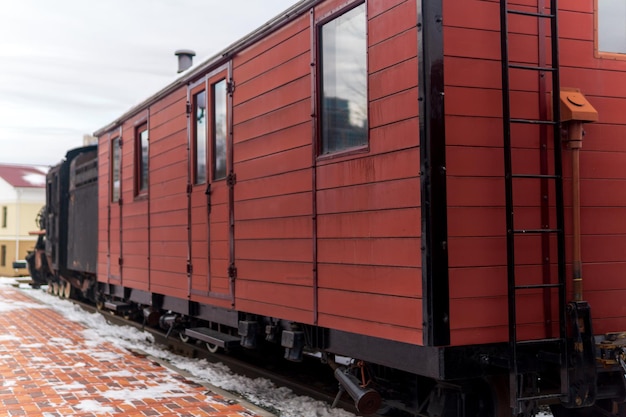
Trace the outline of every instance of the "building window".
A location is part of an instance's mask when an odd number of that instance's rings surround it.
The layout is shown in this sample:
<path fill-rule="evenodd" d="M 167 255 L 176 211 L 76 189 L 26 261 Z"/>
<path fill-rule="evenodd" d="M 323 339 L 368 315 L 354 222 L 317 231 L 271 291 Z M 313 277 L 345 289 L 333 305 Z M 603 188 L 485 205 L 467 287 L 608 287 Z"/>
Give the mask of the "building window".
<path fill-rule="evenodd" d="M 597 44 L 599 52 L 609 53 L 626 54 L 626 2 L 623 0 L 597 0 Z"/>
<path fill-rule="evenodd" d="M 135 136 L 136 140 L 136 166 L 136 195 L 147 193 L 148 189 L 148 178 L 149 166 L 148 162 L 149 148 L 149 141 L 147 123 L 145 123 L 137 127 Z"/>
<path fill-rule="evenodd" d="M 121 156 L 120 137 L 113 139 L 112 144 L 111 175 L 111 202 L 118 202 L 120 198 L 121 172 Z"/>
<path fill-rule="evenodd" d="M 0 248 L 0 266 L 5 267 L 6 265 L 6 259 L 7 249 L 6 245 L 1 245 Z"/>
<path fill-rule="evenodd" d="M 206 167 L 207 157 L 206 134 L 206 93 L 204 90 L 193 96 L 193 107 L 194 123 L 193 121 L 194 130 L 193 134 L 194 140 L 194 159 L 195 163 L 194 168 L 194 184 L 202 184 L 206 182 L 207 178 L 207 171 Z"/>
<path fill-rule="evenodd" d="M 321 93 L 320 97 L 321 119 L 321 154 L 327 154 L 353 148 L 366 146 L 368 141 L 367 52 L 367 25 L 365 4 L 362 4 L 321 25 L 319 34 L 321 70 Z"/>
<path fill-rule="evenodd" d="M 7 228 L 8 206 L 3 206 L 2 209 L 2 228 Z"/>
<path fill-rule="evenodd" d="M 225 79 L 224 79 L 212 85 L 212 115 L 211 132 L 212 154 L 212 174 L 213 180 L 216 180 L 225 178 L 227 169 L 226 164 L 227 128 L 227 83 Z"/>

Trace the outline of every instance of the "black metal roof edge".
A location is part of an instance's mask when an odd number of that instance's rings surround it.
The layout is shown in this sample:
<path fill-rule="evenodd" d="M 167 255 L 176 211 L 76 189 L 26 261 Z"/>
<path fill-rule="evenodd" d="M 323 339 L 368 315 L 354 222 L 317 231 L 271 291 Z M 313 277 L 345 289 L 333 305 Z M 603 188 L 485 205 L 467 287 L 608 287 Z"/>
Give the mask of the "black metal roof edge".
<path fill-rule="evenodd" d="M 117 127 L 130 117 L 171 93 L 180 87 L 185 85 L 203 73 L 215 68 L 234 55 L 287 24 L 308 11 L 323 0 L 301 0 L 292 6 L 252 32 L 203 62 L 185 72 L 177 79 L 156 93 L 131 108 L 112 122 L 94 132 L 94 136 L 98 137 Z"/>

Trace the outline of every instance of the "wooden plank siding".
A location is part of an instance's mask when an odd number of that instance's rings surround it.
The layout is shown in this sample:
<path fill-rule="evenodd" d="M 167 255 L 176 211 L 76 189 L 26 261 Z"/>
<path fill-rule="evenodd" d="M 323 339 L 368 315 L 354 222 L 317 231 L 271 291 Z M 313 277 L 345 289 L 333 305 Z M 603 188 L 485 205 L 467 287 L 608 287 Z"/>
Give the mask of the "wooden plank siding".
<path fill-rule="evenodd" d="M 150 109 L 149 127 L 150 149 L 150 182 L 148 195 L 150 200 L 150 239 L 149 243 L 150 265 L 150 273 L 149 290 L 153 292 L 186 298 L 188 294 L 187 266 L 188 246 L 187 224 L 188 220 L 188 211 L 186 193 L 188 179 L 187 122 L 186 107 L 187 95 L 186 88 L 182 87 L 163 99 L 153 104 Z"/>
<path fill-rule="evenodd" d="M 368 0 L 368 149 L 361 153 L 317 158 L 315 106 L 315 29 L 312 19 L 326 19 L 346 4 L 345 0 L 330 0 L 321 3 L 269 35 L 233 55 L 229 68 L 235 87 L 232 96 L 232 167 L 236 177 L 233 206 L 229 206 L 228 187 L 213 188 L 210 221 L 206 222 L 207 201 L 201 186 L 192 187 L 191 198 L 186 198 L 189 175 L 188 119 L 186 114 L 187 86 L 182 86 L 122 122 L 122 218 L 101 220 L 100 260 L 99 271 L 107 282 L 228 308 L 232 300 L 212 296 L 213 291 L 229 295 L 231 282 L 226 273 L 230 266 L 230 211 L 234 212 L 234 252 L 237 271 L 234 306 L 237 310 L 422 345 L 420 167 L 418 105 L 417 17 L 415 0 Z M 146 120 L 149 125 L 150 155 L 148 196 L 135 196 L 135 128 Z M 111 132 L 100 137 L 100 210 L 106 213 L 110 198 L 108 185 Z M 110 282 L 112 243 L 123 246 L 122 281 Z M 192 274 L 187 275 L 187 257 L 191 254 Z M 113 228 L 110 238 L 104 239 L 109 223 Z M 206 74 L 198 74 L 192 82 L 201 81 Z M 111 207 L 119 213 L 119 204 Z"/>
<path fill-rule="evenodd" d="M 235 305 L 238 310 L 249 311 L 274 317 L 290 317 L 305 323 L 313 323 L 313 297 L 312 186 L 312 144 L 310 54 L 311 37 L 309 16 L 305 13 L 284 28 L 239 54 L 233 61 L 233 77 L 236 87 L 233 97 L 233 148 L 237 183 L 234 188 L 235 238 L 235 251 L 237 271 Z"/>
<path fill-rule="evenodd" d="M 418 74 L 418 3 L 414 0 L 367 0 L 368 144 L 363 149 L 318 156 L 319 49 L 316 26 L 350 3 L 346 0 L 324 0 L 271 33 L 206 69 L 189 76 L 189 85 L 183 85 L 145 106 L 99 137 L 98 280 L 210 305 L 423 346 L 423 318 L 422 227 L 421 164 Z M 444 0 L 443 29 L 445 100 L 445 139 L 450 345 L 507 342 L 507 270 L 499 9 L 499 0 Z M 626 264 L 626 163 L 626 59 L 598 55 L 595 50 L 593 1 L 563 3 L 559 12 L 561 87 L 579 87 L 600 114 L 599 122 L 585 125 L 586 133 L 580 159 L 584 299 L 591 303 L 595 334 L 626 330 L 626 283 L 622 273 Z M 227 74 L 233 80 L 227 169 L 235 174 L 232 195 L 226 177 L 212 182 L 211 215 L 207 214 L 206 184 L 192 186 L 189 198 L 190 158 L 187 106 L 188 88 L 211 84 Z M 544 311 L 545 292 L 536 289 L 519 295 L 517 332 L 520 339 L 550 337 L 546 322 L 558 323 L 554 290 L 551 311 Z M 549 60 L 549 39 L 539 39 L 541 29 L 534 17 L 510 16 L 510 61 L 535 65 L 544 46 Z M 540 119 L 540 78 L 533 71 L 516 71 L 511 78 L 511 111 L 515 118 Z M 515 173 L 540 173 L 540 126 L 514 125 L 512 129 L 512 162 Z M 541 229 L 542 198 L 539 180 L 515 180 L 515 228 Z M 539 284 L 544 277 L 541 237 L 516 237 L 516 273 L 519 284 Z M 135 195 L 135 130 L 142 122 L 148 122 L 150 150 L 149 190 L 146 196 Z M 571 274 L 572 181 L 570 151 L 563 151 L 567 275 Z M 121 204 L 111 202 L 111 142 L 120 132 L 124 144 L 121 150 Z M 556 275 L 556 240 L 550 237 L 547 252 L 551 276 Z M 555 226 L 554 186 L 550 184 L 546 212 Z M 535 11 L 538 0 L 510 0 L 520 10 Z"/>
<path fill-rule="evenodd" d="M 417 103 L 417 18 L 414 1 L 369 1 L 369 50 L 370 148 L 368 153 L 329 160 L 319 159 L 314 169 L 312 105 L 311 52 L 312 35 L 309 15 L 303 15 L 282 29 L 237 55 L 233 61 L 233 78 L 235 82 L 233 113 L 234 158 L 236 176 L 235 197 L 236 309 L 278 317 L 289 317 L 304 322 L 372 335 L 382 328 L 399 328 L 394 339 L 421 344 L 421 284 L 419 166 Z M 375 314 L 396 304 L 406 306 L 408 315 L 398 322 L 392 322 Z M 317 229 L 318 313 L 315 317 L 314 257 L 313 229 Z M 315 8 L 314 16 L 324 16 L 344 2 L 328 1 Z M 359 300 L 350 307 L 347 320 L 334 300 L 345 297 Z M 316 190 L 313 194 L 313 168 L 316 176 Z M 317 199 L 317 213 L 313 213 L 313 198 Z M 410 289 L 404 292 L 399 289 L 406 284 Z M 392 339 L 394 331 L 386 331 Z"/>
<path fill-rule="evenodd" d="M 448 196 L 451 344 L 456 345 L 507 341 L 508 337 L 504 192 L 502 137 L 499 11 L 499 2 L 482 0 L 444 2 L 444 23 Z M 600 122 L 584 126 L 587 132 L 581 154 L 582 236 L 583 271 L 586 277 L 584 298 L 591 303 L 595 333 L 624 330 L 626 322 L 617 318 L 624 313 L 603 306 L 612 293 L 626 290 L 622 279 L 617 278 L 626 256 L 620 249 L 626 240 L 620 219 L 626 215 L 622 196 L 626 186 L 626 174 L 614 168 L 624 164 L 626 147 L 618 138 L 626 133 L 625 119 L 622 110 L 626 93 L 626 62 L 595 58 L 593 51 L 593 2 L 564 5 L 559 13 L 561 86 L 580 88 L 600 114 Z M 539 127 L 513 126 L 513 168 L 516 172 L 539 173 Z M 537 23 L 532 19 L 512 16 L 510 40 L 511 61 L 536 63 L 538 50 Z M 538 117 L 539 98 L 537 73 L 517 71 L 511 81 L 513 116 L 533 118 Z M 557 318 L 554 310 L 550 318 L 543 315 L 541 291 L 520 296 L 518 311 L 518 333 L 521 339 L 546 336 L 543 322 Z M 540 224 L 540 185 L 523 179 L 514 191 L 516 228 L 538 228 Z M 517 238 L 516 257 L 518 279 L 524 283 L 538 283 L 542 280 L 540 239 Z M 571 275 L 571 164 L 568 151 L 564 150 L 564 175 L 567 275 L 569 282 Z M 523 0 L 521 9 L 536 7 L 536 0 Z M 550 244 L 551 259 L 556 259 L 555 244 L 553 239 Z M 550 206 L 551 225 L 554 225 L 554 209 Z M 527 314 L 533 310 L 542 314 Z"/>
<path fill-rule="evenodd" d="M 451 345 L 499 342 L 508 340 L 507 306 L 506 233 L 504 199 L 504 165 L 502 145 L 502 124 L 499 2 L 480 0 L 444 2 L 444 68 L 446 99 L 446 155 Z M 532 64 L 538 61 L 538 27 L 535 19 L 513 15 L 509 22 L 510 61 Z M 511 79 L 511 114 L 520 118 L 539 119 L 538 77 L 536 73 L 517 71 Z M 539 173 L 539 127 L 513 126 L 512 138 L 514 171 L 521 173 Z M 516 182 L 514 196 L 516 228 L 540 228 L 540 188 L 537 180 L 521 180 Z M 542 278 L 541 238 L 530 236 L 516 239 L 516 274 L 520 283 L 539 283 Z M 518 302 L 518 334 L 520 338 L 541 337 L 545 329 L 542 291 L 523 293 Z M 536 9 L 536 0 L 525 0 L 516 8 L 528 11 Z"/>
<path fill-rule="evenodd" d="M 369 151 L 362 154 L 318 160 L 316 170 L 317 202 L 317 239 L 319 325 L 411 343 L 422 344 L 422 327 L 421 230 L 417 83 L 418 75 L 417 52 L 416 1 L 369 1 L 368 6 L 368 43 Z"/>

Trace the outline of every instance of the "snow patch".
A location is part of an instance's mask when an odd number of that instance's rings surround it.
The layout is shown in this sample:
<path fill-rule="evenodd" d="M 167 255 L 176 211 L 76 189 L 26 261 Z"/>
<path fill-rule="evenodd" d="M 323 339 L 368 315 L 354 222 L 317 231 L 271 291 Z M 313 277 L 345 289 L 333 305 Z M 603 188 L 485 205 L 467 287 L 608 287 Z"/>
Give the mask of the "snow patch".
<path fill-rule="evenodd" d="M 46 176 L 44 175 L 33 173 L 29 173 L 22 176 L 23 180 L 34 186 L 44 186 L 46 183 Z"/>
<path fill-rule="evenodd" d="M 104 406 L 97 401 L 93 400 L 82 400 L 79 404 L 71 406 L 74 408 L 82 411 L 89 412 L 97 412 L 98 414 L 103 413 L 114 413 L 116 408 Z"/>

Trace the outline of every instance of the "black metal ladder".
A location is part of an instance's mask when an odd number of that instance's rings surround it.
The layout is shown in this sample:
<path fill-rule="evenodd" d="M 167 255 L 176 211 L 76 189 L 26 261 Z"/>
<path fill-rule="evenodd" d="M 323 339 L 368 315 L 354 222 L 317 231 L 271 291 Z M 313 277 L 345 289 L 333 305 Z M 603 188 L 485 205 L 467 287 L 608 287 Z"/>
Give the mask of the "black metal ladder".
<path fill-rule="evenodd" d="M 510 403 L 515 415 L 523 411 L 527 403 L 535 404 L 539 401 L 566 397 L 568 390 L 566 327 L 565 248 L 560 123 L 559 71 L 558 50 L 557 0 L 549 0 L 549 10 L 543 6 L 544 0 L 538 0 L 537 10 L 528 11 L 528 6 L 509 7 L 510 0 L 500 0 L 501 35 L 503 147 L 504 151 L 507 259 L 509 343 L 509 369 Z M 541 290 L 550 294 L 554 291 L 558 291 L 559 337 L 533 340 L 518 340 L 517 300 L 520 292 Z M 520 285 L 516 276 L 516 266 L 520 265 L 516 258 L 515 246 L 519 236 L 540 236 L 543 245 L 550 244 L 548 236 L 555 236 L 557 248 L 557 279 L 544 280 L 540 283 Z M 547 172 L 547 164 L 542 164 L 541 172 L 514 172 L 512 134 L 513 127 L 522 124 L 533 125 L 546 132 L 551 130 L 553 138 L 553 172 Z M 542 109 L 541 100 L 546 100 L 545 83 L 539 82 L 539 119 L 530 119 L 511 115 L 511 78 L 519 72 L 536 72 L 539 77 L 552 76 L 551 119 L 546 106 Z M 553 183 L 554 197 L 555 225 L 551 227 L 546 219 L 542 219 L 542 224 L 535 228 L 516 228 L 514 190 L 524 181 L 540 181 L 542 205 L 549 207 L 548 191 Z M 552 353 L 551 361 L 558 363 L 560 376 L 559 389 L 547 393 L 537 389 L 524 389 L 524 371 L 520 365 L 521 352 L 538 351 L 547 346 Z M 538 29 L 538 52 L 537 63 L 511 62 L 509 55 L 509 19 L 512 15 L 522 21 L 536 24 Z M 540 43 L 546 41 L 545 28 L 548 24 L 551 53 L 550 62 L 543 55 Z M 537 157 L 545 157 L 549 153 L 547 144 L 540 144 Z M 551 259 L 542 259 L 540 263 L 550 270 Z"/>

